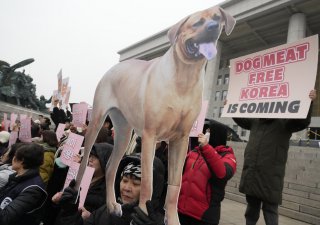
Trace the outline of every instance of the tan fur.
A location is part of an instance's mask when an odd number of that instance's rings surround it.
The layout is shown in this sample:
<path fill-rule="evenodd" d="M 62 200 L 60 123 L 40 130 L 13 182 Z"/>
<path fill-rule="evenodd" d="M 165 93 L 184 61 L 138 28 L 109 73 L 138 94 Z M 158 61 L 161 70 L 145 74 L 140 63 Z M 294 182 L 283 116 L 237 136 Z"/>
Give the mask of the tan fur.
<path fill-rule="evenodd" d="M 181 175 L 188 144 L 188 135 L 201 107 L 202 99 L 203 79 L 201 75 L 202 68 L 206 61 L 204 57 L 194 58 L 187 54 L 186 47 L 186 41 L 191 38 L 195 40 L 208 36 L 207 25 L 216 15 L 220 17 L 218 28 L 214 30 L 216 39 L 211 41 L 216 42 L 224 25 L 227 32 L 231 32 L 235 23 L 234 19 L 219 7 L 214 7 L 194 14 L 180 21 L 169 30 L 168 36 L 172 46 L 163 56 L 149 61 L 145 61 L 133 59 L 117 64 L 106 73 L 97 86 L 94 99 L 92 119 L 87 130 L 85 145 L 86 150 L 77 180 L 81 179 L 85 164 L 89 156 L 89 152 L 106 117 L 109 114 L 114 124 L 115 132 L 115 142 L 114 149 L 106 169 L 107 195 L 107 206 L 111 213 L 121 214 L 121 207 L 116 201 L 114 191 L 114 183 L 116 170 L 128 144 L 132 129 L 142 138 L 142 176 L 139 206 L 146 212 L 145 203 L 152 195 L 152 167 L 156 140 L 169 140 L 169 157 L 168 161 L 169 167 L 168 182 L 169 186 L 166 201 L 166 209 L 167 225 L 179 225 L 177 214 L 177 201 L 180 188 Z M 200 20 L 204 23 L 199 26 L 194 26 Z"/>

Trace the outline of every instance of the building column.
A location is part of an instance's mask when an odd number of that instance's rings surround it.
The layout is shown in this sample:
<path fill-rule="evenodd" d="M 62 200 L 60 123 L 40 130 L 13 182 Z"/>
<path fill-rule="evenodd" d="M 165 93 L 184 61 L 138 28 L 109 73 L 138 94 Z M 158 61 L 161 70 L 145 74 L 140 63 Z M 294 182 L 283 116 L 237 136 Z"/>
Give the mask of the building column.
<path fill-rule="evenodd" d="M 306 34 L 306 18 L 305 14 L 301 13 L 295 13 L 290 17 L 288 29 L 287 39 L 287 43 L 290 43 L 305 38 Z"/>
<path fill-rule="evenodd" d="M 306 19 L 305 14 L 301 13 L 294 13 L 290 18 L 288 27 L 287 42 L 288 43 L 294 42 L 303 39 L 306 35 Z M 307 129 L 294 133 L 292 136 L 292 139 L 296 140 L 303 139 L 307 138 Z"/>
<path fill-rule="evenodd" d="M 203 99 L 209 101 L 208 106 L 208 108 L 206 118 L 212 119 L 213 111 L 213 103 L 215 91 L 213 89 L 215 80 L 218 75 L 221 56 L 222 43 L 221 43 L 218 39 L 216 49 L 217 47 L 217 52 L 216 57 L 212 60 L 208 61 L 207 64 L 204 79 L 204 84 Z"/>

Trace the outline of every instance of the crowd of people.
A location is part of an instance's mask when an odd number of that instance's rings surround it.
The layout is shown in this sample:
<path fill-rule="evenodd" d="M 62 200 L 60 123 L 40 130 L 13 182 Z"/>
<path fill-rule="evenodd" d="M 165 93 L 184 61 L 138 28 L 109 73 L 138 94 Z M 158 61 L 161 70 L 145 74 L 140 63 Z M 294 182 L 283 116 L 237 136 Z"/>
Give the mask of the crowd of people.
<path fill-rule="evenodd" d="M 94 168 L 93 176 L 83 206 L 79 206 L 79 192 L 74 188 L 75 179 L 64 189 L 64 185 L 68 171 L 68 166 L 62 162 L 60 155 L 69 134 L 74 133 L 85 136 L 87 131 L 85 123 L 80 130 L 73 126 L 70 111 L 68 115 L 56 106 L 53 111 L 50 118 L 41 116 L 36 120 L 31 120 L 32 143 L 19 141 L 9 146 L 10 131 L 5 131 L 2 125 L 0 135 L 0 224 L 13 225 L 23 224 L 28 225 L 83 225 L 100 225 L 104 224 L 117 225 L 160 225 L 164 224 L 165 213 L 164 208 L 166 193 L 168 144 L 164 141 L 157 144 L 153 168 L 153 194 L 152 199 L 146 202 L 147 214 L 138 207 L 140 193 L 141 171 L 141 137 L 132 136 L 136 143 L 121 160 L 116 177 L 115 190 L 117 200 L 122 206 L 122 216 L 109 214 L 106 205 L 106 189 L 105 168 L 113 149 L 113 141 L 112 122 L 108 116 L 105 125 L 101 130 L 90 153 L 88 166 Z M 312 103 L 306 119 L 254 119 L 234 118 L 235 122 L 240 126 L 251 131 L 244 157 L 244 163 L 240 185 L 240 192 L 244 193 L 248 202 L 245 216 L 247 225 L 256 224 L 262 207 L 265 220 L 267 225 L 278 224 L 278 206 L 281 202 L 281 196 L 290 137 L 292 133 L 306 128 L 310 121 Z M 210 120 L 204 127 L 202 132 L 195 138 L 190 138 L 190 143 L 184 167 L 178 204 L 177 208 L 181 225 L 219 225 L 221 210 L 221 203 L 224 198 L 226 185 L 236 172 L 237 163 L 233 148 L 227 145 L 227 129 L 225 125 Z M 66 124 L 64 134 L 59 141 L 55 132 L 59 123 Z M 74 162 L 81 162 L 81 151 L 73 158 Z M 309 95 L 311 100 L 316 99 L 316 94 L 313 89 Z M 55 123 L 55 128 L 51 126 L 51 121 Z M 19 132 L 18 125 L 13 128 Z"/>

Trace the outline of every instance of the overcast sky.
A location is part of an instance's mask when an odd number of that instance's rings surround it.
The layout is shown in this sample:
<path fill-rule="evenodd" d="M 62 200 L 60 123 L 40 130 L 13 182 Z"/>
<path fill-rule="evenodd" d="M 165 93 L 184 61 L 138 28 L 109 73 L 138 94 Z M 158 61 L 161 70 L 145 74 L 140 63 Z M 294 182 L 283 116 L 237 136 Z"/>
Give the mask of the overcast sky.
<path fill-rule="evenodd" d="M 159 1 L 149 0 L 53 0 L 2 0 L 0 6 L 0 59 L 12 65 L 25 59 L 34 58 L 35 62 L 23 68 L 33 78 L 37 88 L 37 97 L 43 95 L 48 99 L 52 94 L 53 90 L 57 90 L 57 73 L 62 69 L 63 78 L 68 77 L 71 88 L 70 102 L 76 102 L 85 101 L 92 105 L 95 88 L 104 73 L 119 61 L 119 56 L 117 52 L 137 42 L 163 30 L 174 24 L 184 17 L 194 12 L 205 9 L 223 2 L 225 0 L 163 0 Z"/>

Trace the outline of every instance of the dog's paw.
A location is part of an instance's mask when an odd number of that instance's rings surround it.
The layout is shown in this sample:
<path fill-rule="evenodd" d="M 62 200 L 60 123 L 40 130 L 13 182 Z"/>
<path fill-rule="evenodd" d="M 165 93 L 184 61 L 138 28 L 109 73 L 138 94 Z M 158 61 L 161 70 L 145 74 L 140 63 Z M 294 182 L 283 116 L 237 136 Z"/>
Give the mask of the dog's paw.
<path fill-rule="evenodd" d="M 120 217 L 122 216 L 122 212 L 121 205 L 119 203 L 113 202 L 108 202 L 107 205 L 109 213 L 117 216 Z"/>

